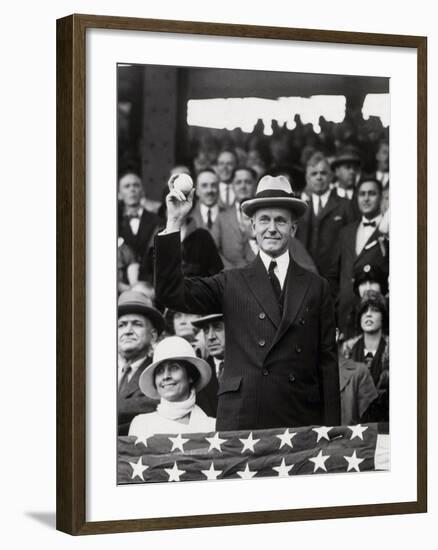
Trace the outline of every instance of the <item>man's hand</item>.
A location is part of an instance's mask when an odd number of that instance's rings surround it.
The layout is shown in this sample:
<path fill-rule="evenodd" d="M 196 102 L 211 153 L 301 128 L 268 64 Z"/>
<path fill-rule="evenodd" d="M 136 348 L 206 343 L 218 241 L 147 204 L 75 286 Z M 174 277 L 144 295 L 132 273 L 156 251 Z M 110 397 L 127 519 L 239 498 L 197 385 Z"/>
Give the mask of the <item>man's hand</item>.
<path fill-rule="evenodd" d="M 187 196 L 182 192 L 174 188 L 174 182 L 178 175 L 176 174 L 170 177 L 168 184 L 170 191 L 166 198 L 167 214 L 167 223 L 166 228 L 167 232 L 180 231 L 183 221 L 193 206 L 193 199 L 195 190 L 193 188 Z"/>

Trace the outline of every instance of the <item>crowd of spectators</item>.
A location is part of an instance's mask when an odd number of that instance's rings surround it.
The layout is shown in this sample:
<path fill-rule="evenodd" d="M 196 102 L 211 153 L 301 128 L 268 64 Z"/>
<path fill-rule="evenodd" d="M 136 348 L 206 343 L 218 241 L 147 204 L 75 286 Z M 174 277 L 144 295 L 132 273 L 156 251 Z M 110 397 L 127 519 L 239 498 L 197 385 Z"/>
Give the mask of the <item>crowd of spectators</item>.
<path fill-rule="evenodd" d="M 191 128 L 189 133 L 191 157 L 172 167 L 171 174 L 183 173 L 191 175 L 195 183 L 195 204 L 186 219 L 181 234 L 183 272 L 188 277 L 213 275 L 223 269 L 243 266 L 254 260 L 258 252 L 251 228 L 251 220 L 242 213 L 241 204 L 254 196 L 259 179 L 264 175 L 283 175 L 290 181 L 294 194 L 307 201 L 308 209 L 298 226 L 290 247 L 290 254 L 297 263 L 327 279 L 336 308 L 340 383 L 343 424 L 389 420 L 389 152 L 388 131 L 377 118 L 365 119 L 358 113 L 349 116 L 340 124 L 328 122 L 321 117 L 319 121 L 320 132 L 316 133 L 311 124 L 303 124 L 297 115 L 293 131 L 273 123 L 272 135 L 266 136 L 262 121 L 258 122 L 251 135 L 238 130 L 231 131 Z M 153 248 L 155 235 L 165 226 L 165 193 L 161 204 L 151 203 L 146 199 L 140 175 L 128 169 L 120 176 L 118 184 L 119 209 L 118 216 L 118 290 L 123 302 L 126 292 L 144 295 L 153 310 L 160 311 L 164 324 L 149 341 L 142 357 L 151 361 L 157 342 L 173 334 L 190 342 L 197 356 L 207 360 L 218 369 L 226 342 L 221 339 L 222 350 L 217 354 L 216 331 L 210 322 L 196 326 L 199 316 L 166 310 L 154 300 Z M 214 399 L 209 399 L 205 413 L 214 418 Z M 152 412 L 153 408 L 142 407 L 135 414 Z M 124 428 L 120 433 L 126 433 L 127 423 L 123 416 Z M 202 406 L 202 390 L 198 404 Z"/>

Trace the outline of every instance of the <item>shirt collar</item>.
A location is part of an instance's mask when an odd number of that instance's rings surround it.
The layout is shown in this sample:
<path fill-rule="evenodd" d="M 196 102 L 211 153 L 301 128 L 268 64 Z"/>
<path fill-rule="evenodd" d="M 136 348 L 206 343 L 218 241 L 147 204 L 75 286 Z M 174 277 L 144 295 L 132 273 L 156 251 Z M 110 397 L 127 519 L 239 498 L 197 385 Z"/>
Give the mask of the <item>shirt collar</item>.
<path fill-rule="evenodd" d="M 214 205 L 210 207 L 209 207 L 202 203 L 200 203 L 200 210 L 202 215 L 206 217 L 208 213 L 209 210 L 211 210 L 211 214 L 214 215 L 215 215 L 218 210 L 218 206 L 217 203 Z"/>
<path fill-rule="evenodd" d="M 312 193 L 312 199 L 315 204 L 319 196 L 321 197 L 321 201 L 324 205 L 326 203 L 328 199 L 331 192 L 331 190 L 329 187 L 326 192 L 325 191 L 322 195 L 318 195 L 314 193 Z"/>
<path fill-rule="evenodd" d="M 262 261 L 267 271 L 268 271 L 271 261 L 276 260 L 279 271 L 287 271 L 289 264 L 290 260 L 289 251 L 287 250 L 281 255 L 275 258 L 268 255 L 262 250 L 260 249 L 259 253 Z"/>
<path fill-rule="evenodd" d="M 122 370 L 125 366 L 130 365 L 133 373 L 137 370 L 146 359 L 148 355 L 145 355 L 132 362 L 131 363 L 121 356 L 118 357 L 118 364 L 119 370 Z"/>

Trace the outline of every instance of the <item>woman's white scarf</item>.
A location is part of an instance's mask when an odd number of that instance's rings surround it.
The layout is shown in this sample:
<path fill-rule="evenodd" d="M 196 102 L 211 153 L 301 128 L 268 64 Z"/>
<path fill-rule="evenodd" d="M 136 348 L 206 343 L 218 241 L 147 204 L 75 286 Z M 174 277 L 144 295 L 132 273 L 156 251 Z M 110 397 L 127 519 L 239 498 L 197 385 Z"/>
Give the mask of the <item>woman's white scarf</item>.
<path fill-rule="evenodd" d="M 189 396 L 186 400 L 182 401 L 178 401 L 172 402 L 162 398 L 157 408 L 157 413 L 161 416 L 167 419 L 172 420 L 177 420 L 191 413 L 195 405 L 196 395 L 194 388 L 192 388 Z"/>

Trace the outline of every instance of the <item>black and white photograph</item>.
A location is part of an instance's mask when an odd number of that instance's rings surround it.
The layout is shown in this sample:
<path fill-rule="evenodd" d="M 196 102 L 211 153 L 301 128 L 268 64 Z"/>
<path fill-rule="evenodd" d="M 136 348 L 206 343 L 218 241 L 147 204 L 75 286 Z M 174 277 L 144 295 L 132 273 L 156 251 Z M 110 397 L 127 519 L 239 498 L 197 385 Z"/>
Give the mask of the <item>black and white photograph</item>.
<path fill-rule="evenodd" d="M 129 64 L 117 65 L 117 279 L 117 383 L 118 484 L 255 478 L 334 473 L 357 473 L 390 469 L 389 237 L 390 233 L 390 79 L 381 77 Z"/>

